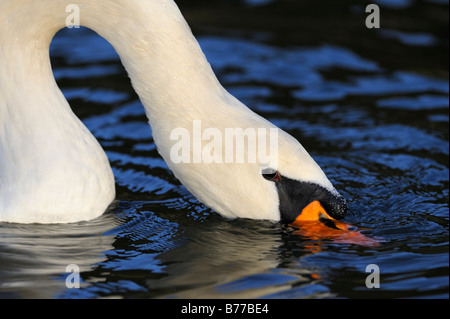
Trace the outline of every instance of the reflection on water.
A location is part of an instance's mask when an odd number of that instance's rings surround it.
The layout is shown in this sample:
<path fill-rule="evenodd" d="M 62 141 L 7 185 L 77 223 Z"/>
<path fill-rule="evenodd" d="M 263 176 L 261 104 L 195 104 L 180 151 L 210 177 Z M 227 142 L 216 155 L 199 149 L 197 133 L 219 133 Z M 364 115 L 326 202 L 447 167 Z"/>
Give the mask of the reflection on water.
<path fill-rule="evenodd" d="M 82 272 L 90 270 L 93 265 L 103 260 L 102 251 L 110 249 L 114 240 L 114 236 L 103 236 L 102 234 L 110 228 L 113 221 L 112 216 L 107 214 L 96 220 L 88 223 L 78 223 L 66 225 L 34 225 L 4 224 L 0 225 L 1 240 L 0 245 L 1 258 L 0 275 L 0 297 L 9 298 L 50 298 L 65 290 L 65 277 L 64 273 L 68 264 L 77 264 Z"/>
<path fill-rule="evenodd" d="M 98 297 L 175 298 L 187 297 L 216 298 L 264 297 L 269 298 L 338 297 L 349 298 L 448 297 L 448 162 L 448 57 L 448 36 L 436 27 L 442 20 L 436 19 L 410 30 L 392 24 L 396 13 L 401 13 L 406 25 L 417 10 L 436 13 L 449 7 L 436 1 L 394 1 L 384 8 L 386 27 L 369 34 L 370 41 L 364 42 L 361 37 L 362 28 L 355 26 L 361 7 L 345 0 L 346 9 L 327 16 L 327 8 L 310 14 L 323 23 L 346 18 L 345 33 L 333 38 L 320 26 L 313 41 L 310 30 L 298 27 L 294 36 L 281 26 L 295 27 L 290 18 L 296 5 L 288 1 L 249 1 L 251 15 L 244 24 L 238 14 L 232 31 L 223 27 L 222 22 L 235 5 L 186 7 L 186 15 L 194 27 L 201 45 L 222 83 L 236 96 L 257 112 L 299 139 L 350 203 L 349 214 L 345 221 L 357 226 L 368 237 L 384 239 L 378 247 L 367 247 L 298 235 L 291 227 L 265 221 L 226 220 L 203 206 L 175 179 L 157 152 L 144 111 L 115 53 L 107 43 L 88 30 L 65 30 L 59 33 L 52 46 L 52 60 L 56 79 L 77 114 L 98 139 L 108 154 L 116 177 L 117 199 L 106 213 L 94 221 L 65 225 L 30 225 L 0 224 L 0 298 L 94 298 Z M 366 268 L 368 264 L 378 264 L 382 275 L 380 290 L 365 288 Z M 81 289 L 66 289 L 67 264 L 77 264 L 81 270 Z M 266 17 L 268 11 L 272 20 L 263 26 L 257 21 Z M 374 54 L 373 47 L 384 48 L 385 54 Z M 277 17 L 286 17 L 283 25 Z M 381 6 L 388 1 L 377 1 Z"/>

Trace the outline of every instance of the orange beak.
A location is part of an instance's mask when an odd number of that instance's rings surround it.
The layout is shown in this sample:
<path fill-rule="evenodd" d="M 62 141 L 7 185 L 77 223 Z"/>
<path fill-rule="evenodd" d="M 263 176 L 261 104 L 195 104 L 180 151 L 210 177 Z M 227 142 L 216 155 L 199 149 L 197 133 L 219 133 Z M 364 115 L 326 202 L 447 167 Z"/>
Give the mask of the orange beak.
<path fill-rule="evenodd" d="M 290 226 L 294 227 L 299 229 L 293 234 L 301 235 L 315 240 L 320 239 L 330 239 L 335 242 L 358 244 L 358 245 L 374 247 L 379 245 L 378 241 L 367 237 L 355 230 L 355 227 L 349 224 L 336 220 L 329 215 L 322 206 L 319 201 L 313 201 L 308 206 L 303 209 L 301 213 Z"/>

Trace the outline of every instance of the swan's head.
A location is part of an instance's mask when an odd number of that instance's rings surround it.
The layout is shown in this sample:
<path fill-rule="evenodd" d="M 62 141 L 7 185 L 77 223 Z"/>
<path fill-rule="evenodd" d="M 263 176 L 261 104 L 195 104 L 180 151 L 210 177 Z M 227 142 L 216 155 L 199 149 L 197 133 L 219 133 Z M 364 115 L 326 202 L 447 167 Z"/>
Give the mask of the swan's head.
<path fill-rule="evenodd" d="M 347 209 L 347 205 L 346 201 L 333 186 L 319 166 L 296 139 L 283 131 L 279 130 L 278 169 L 269 168 L 261 171 L 263 176 L 276 190 L 276 198 L 272 200 L 278 200 L 278 208 L 280 216 L 280 220 L 291 222 L 298 218 L 312 202 L 318 201 L 329 215 L 336 219 L 341 219 L 346 215 Z"/>
<path fill-rule="evenodd" d="M 171 132 L 161 135 L 154 135 L 159 151 L 177 178 L 201 201 L 224 216 L 293 222 L 311 202 L 318 201 L 330 216 L 337 219 L 343 218 L 347 210 L 346 201 L 336 190 L 318 165 L 296 139 L 246 108 L 237 107 L 225 111 L 218 110 L 213 116 L 204 116 L 202 121 L 185 121 L 184 130 L 187 136 Z M 244 146 L 244 156 L 238 157 L 239 149 L 237 141 L 241 138 Z M 257 139 L 252 147 L 248 140 L 256 135 Z M 167 136 L 171 135 L 170 141 L 160 141 L 163 135 Z M 227 132 L 236 134 L 232 137 L 227 136 Z M 186 160 L 174 157 L 184 155 Z M 154 133 L 165 131 L 159 128 Z M 232 152 L 230 157 L 229 151 L 230 143 Z M 260 143 L 261 135 L 265 142 Z M 170 150 L 164 145 L 171 145 Z M 244 137 L 238 135 L 243 132 Z M 257 154 L 252 157 L 252 152 Z"/>

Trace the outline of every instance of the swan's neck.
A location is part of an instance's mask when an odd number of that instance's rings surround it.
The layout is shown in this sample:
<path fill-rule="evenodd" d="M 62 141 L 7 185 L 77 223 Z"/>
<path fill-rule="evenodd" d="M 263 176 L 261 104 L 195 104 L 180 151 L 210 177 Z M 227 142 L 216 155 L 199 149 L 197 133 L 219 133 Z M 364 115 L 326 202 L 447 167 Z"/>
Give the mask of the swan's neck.
<path fill-rule="evenodd" d="M 176 112 L 182 117 L 192 113 L 192 108 L 203 106 L 206 92 L 211 95 L 223 94 L 222 88 L 218 82 L 198 43 L 192 34 L 188 25 L 173 1 L 159 0 L 150 1 L 107 1 L 107 5 L 87 2 L 85 11 L 82 5 L 81 23 L 95 31 L 111 43 L 119 55 L 131 79 L 133 86 L 147 111 L 148 116 L 152 125 L 171 112 Z M 102 19 L 98 19 L 100 15 L 104 15 Z"/>
<path fill-rule="evenodd" d="M 133 85 L 148 112 L 150 120 L 160 117 L 161 112 L 167 113 L 168 108 L 174 107 L 177 111 L 182 111 L 184 105 L 194 106 L 204 100 L 203 92 L 210 92 L 211 96 L 225 93 L 217 80 L 198 43 L 192 34 L 189 27 L 173 1 L 160 0 L 142 1 L 126 1 L 120 0 L 98 1 L 85 0 L 71 1 L 48 0 L 43 3 L 37 3 L 21 0 L 16 0 L 11 7 L 16 8 L 13 19 L 9 14 L 10 30 L 3 29 L 2 36 L 6 36 L 10 45 L 10 52 L 15 55 L 21 51 L 24 61 L 16 60 L 19 64 L 26 63 L 27 67 L 38 70 L 34 74 L 42 74 L 49 75 L 51 71 L 48 59 L 48 47 L 55 33 L 65 25 L 70 12 L 66 12 L 69 5 L 77 5 L 80 10 L 80 24 L 93 30 L 107 40 L 116 50 L 131 79 Z M 22 82 L 28 78 L 32 70 L 28 69 L 19 75 Z M 38 85 L 45 86 L 46 82 Z"/>
<path fill-rule="evenodd" d="M 169 114 L 181 121 L 190 121 L 189 115 L 195 107 L 204 109 L 205 100 L 211 102 L 202 92 L 208 92 L 214 99 L 225 94 L 205 58 L 198 44 L 174 2 L 162 0 L 140 1 L 111 0 L 107 1 L 73 0 L 64 1 L 58 0 L 35 1 L 16 0 L 12 1 L 0 1 L 0 17 L 3 25 L 0 31 L 0 219 L 22 210 L 36 211 L 36 221 L 46 222 L 67 220 L 46 219 L 38 213 L 46 214 L 50 210 L 58 211 L 72 209 L 79 215 L 73 218 L 80 221 L 80 209 L 86 212 L 86 219 L 93 217 L 88 214 L 101 214 L 114 197 L 114 179 L 106 156 L 97 141 L 74 115 L 55 82 L 49 59 L 49 47 L 54 34 L 65 26 L 71 12 L 66 10 L 69 5 L 77 5 L 80 10 L 80 24 L 93 30 L 106 39 L 117 51 L 146 110 L 156 140 L 161 136 L 168 136 L 167 131 L 181 125 L 180 121 L 160 121 Z M 16 206 L 20 203 L 30 202 L 33 207 Z"/>

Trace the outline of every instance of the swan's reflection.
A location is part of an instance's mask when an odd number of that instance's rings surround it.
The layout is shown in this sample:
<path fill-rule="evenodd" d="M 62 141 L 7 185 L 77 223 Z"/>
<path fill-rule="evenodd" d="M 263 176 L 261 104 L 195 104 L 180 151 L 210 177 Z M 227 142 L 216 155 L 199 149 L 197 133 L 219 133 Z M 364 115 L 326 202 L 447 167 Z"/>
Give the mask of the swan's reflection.
<path fill-rule="evenodd" d="M 302 246 L 300 238 L 293 241 L 291 234 L 285 232 L 279 224 L 263 221 L 240 219 L 229 221 L 215 214 L 209 214 L 206 218 L 190 217 L 176 209 L 170 209 L 163 214 L 160 208 L 158 215 L 150 211 L 156 204 L 145 204 L 140 207 L 139 211 L 127 216 L 123 215 L 121 225 L 109 232 L 117 235 L 111 251 L 105 252 L 106 260 L 97 264 L 97 269 L 83 275 L 87 281 L 95 278 L 96 282 L 85 290 L 93 294 L 121 297 L 156 298 L 251 298 L 267 296 L 295 287 L 313 285 L 318 282 L 317 270 L 302 266 L 292 267 L 292 263 L 298 264 L 301 260 L 301 256 L 314 252 L 308 245 Z M 293 242 L 297 244 L 293 253 L 291 246 Z M 321 289 L 321 296 L 328 294 Z"/>
<path fill-rule="evenodd" d="M 113 216 L 107 213 L 99 218 L 89 222 L 82 222 L 70 224 L 41 225 L 37 224 L 18 224 L 0 223 L 0 296 L 6 298 L 52 298 L 65 289 L 65 269 L 70 264 L 77 264 L 81 272 L 88 270 L 104 258 L 102 252 L 111 248 L 114 237 L 101 235 L 111 227 Z M 82 283 L 82 287 L 87 284 Z"/>
<path fill-rule="evenodd" d="M 301 256 L 314 252 L 315 248 L 310 250 L 308 245 L 292 247 L 292 239 L 286 240 L 289 235 L 279 225 L 270 222 L 240 219 L 232 221 L 226 220 L 213 213 L 201 220 L 190 217 L 175 209 L 156 214 L 149 211 L 162 203 L 148 203 L 144 204 L 123 202 L 95 221 L 63 225 L 28 225 L 0 224 L 2 237 L 0 247 L 1 262 L 0 267 L 0 295 L 9 298 L 86 298 L 111 297 L 142 298 L 251 298 L 269 296 L 296 287 L 315 285 L 318 277 L 314 270 L 307 267 L 292 267 L 291 263 L 301 263 Z M 77 264 L 81 271 L 81 289 L 66 289 L 65 281 L 68 274 L 64 272 L 68 264 Z M 322 295 L 328 292 L 320 291 Z"/>
<path fill-rule="evenodd" d="M 185 245 L 168 251 L 160 256 L 164 263 L 168 265 L 166 269 L 168 276 L 155 280 L 148 281 L 146 285 L 167 292 L 161 295 L 167 298 L 255 298 L 264 296 L 288 289 L 293 285 L 304 284 L 311 282 L 310 270 L 304 269 L 297 272 L 283 271 L 280 263 L 288 261 L 280 256 L 284 243 L 279 225 L 263 221 L 244 220 L 222 221 L 215 223 L 202 225 L 199 229 L 195 227 L 189 227 L 185 229 L 186 239 Z M 174 292 L 170 292 L 171 287 L 177 288 Z"/>

